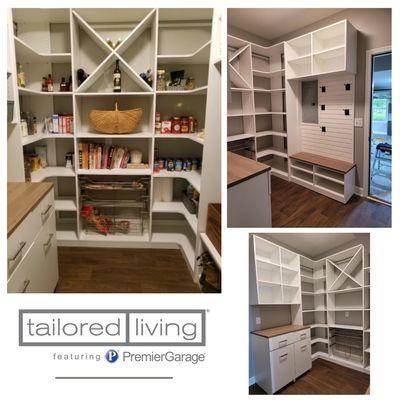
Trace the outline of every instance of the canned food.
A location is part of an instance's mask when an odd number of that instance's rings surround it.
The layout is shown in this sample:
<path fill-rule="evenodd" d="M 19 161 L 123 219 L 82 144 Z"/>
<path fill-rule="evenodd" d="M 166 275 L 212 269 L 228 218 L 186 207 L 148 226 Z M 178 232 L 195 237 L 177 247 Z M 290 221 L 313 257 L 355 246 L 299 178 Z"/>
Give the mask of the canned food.
<path fill-rule="evenodd" d="M 190 133 L 189 132 L 189 121 L 188 117 L 181 117 L 181 121 L 180 132 L 184 134 Z"/>
<path fill-rule="evenodd" d="M 173 117 L 172 124 L 172 130 L 171 128 L 172 133 L 180 133 L 181 131 L 181 118 L 179 117 Z"/>

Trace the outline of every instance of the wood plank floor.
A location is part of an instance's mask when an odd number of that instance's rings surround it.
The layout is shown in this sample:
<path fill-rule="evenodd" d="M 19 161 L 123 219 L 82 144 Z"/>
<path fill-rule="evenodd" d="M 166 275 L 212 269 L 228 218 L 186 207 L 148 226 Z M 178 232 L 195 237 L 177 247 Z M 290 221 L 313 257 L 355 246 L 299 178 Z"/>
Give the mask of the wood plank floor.
<path fill-rule="evenodd" d="M 391 227 L 391 207 L 354 195 L 346 205 L 313 191 L 291 182 L 286 181 L 278 177 L 272 176 L 272 194 L 271 198 L 272 218 L 272 227 Z"/>
<path fill-rule="evenodd" d="M 101 248 L 69 247 L 58 247 L 58 253 L 60 278 L 55 293 L 196 293 L 200 292 L 199 287 L 193 281 L 180 250 L 174 249 L 123 249 Z"/>
<path fill-rule="evenodd" d="M 276 393 L 287 395 L 291 394 L 298 395 L 333 394 L 341 395 L 345 394 L 354 395 L 360 395 L 365 393 L 370 384 L 370 375 L 338 365 L 322 359 L 316 359 L 312 365 L 312 369 L 303 375 L 294 382 L 286 386 Z M 266 394 L 266 392 L 256 384 L 249 387 L 249 394 L 253 395 Z"/>

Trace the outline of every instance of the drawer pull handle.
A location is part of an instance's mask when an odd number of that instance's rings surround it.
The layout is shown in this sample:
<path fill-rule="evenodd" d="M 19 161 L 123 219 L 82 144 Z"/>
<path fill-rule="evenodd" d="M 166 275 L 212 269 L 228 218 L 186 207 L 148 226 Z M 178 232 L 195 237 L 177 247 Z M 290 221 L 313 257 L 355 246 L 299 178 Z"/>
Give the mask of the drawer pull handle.
<path fill-rule="evenodd" d="M 289 353 L 286 353 L 282 355 L 278 358 L 280 359 L 287 358 L 288 354 Z"/>
<path fill-rule="evenodd" d="M 302 339 L 306 338 L 307 335 L 305 334 L 301 334 L 300 338 Z"/>
<path fill-rule="evenodd" d="M 45 222 L 47 219 L 49 215 L 49 211 L 51 210 L 52 206 L 53 205 L 49 204 L 44 212 L 41 213 L 42 219 L 42 223 L 46 223 Z"/>
<path fill-rule="evenodd" d="M 49 234 L 49 237 L 46 243 L 43 244 L 45 251 L 46 253 L 47 251 L 50 247 L 51 245 L 51 241 L 54 235 L 55 234 Z"/>
<path fill-rule="evenodd" d="M 23 287 L 21 293 L 25 293 L 30 283 L 30 280 L 25 280 L 23 283 Z"/>
<path fill-rule="evenodd" d="M 307 346 L 308 345 L 305 345 L 301 347 L 301 350 L 304 351 L 306 350 Z"/>
<path fill-rule="evenodd" d="M 281 341 L 278 343 L 279 347 L 283 347 L 287 344 L 287 340 L 282 340 L 284 341 Z"/>
<path fill-rule="evenodd" d="M 19 257 L 22 251 L 26 244 L 26 242 L 20 242 L 20 245 L 18 250 L 14 256 L 10 258 L 8 258 L 8 268 L 10 265 L 10 263 L 15 262 L 18 257 Z"/>

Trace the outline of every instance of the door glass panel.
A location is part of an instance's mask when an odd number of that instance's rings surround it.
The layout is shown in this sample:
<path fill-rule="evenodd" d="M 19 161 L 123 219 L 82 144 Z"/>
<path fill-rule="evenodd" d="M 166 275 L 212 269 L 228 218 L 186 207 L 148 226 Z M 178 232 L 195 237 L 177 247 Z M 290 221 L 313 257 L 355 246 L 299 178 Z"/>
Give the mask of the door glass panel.
<path fill-rule="evenodd" d="M 369 193 L 370 195 L 386 202 L 391 202 L 392 152 L 392 106 L 391 53 L 386 53 L 373 56 L 372 61 L 371 113 L 370 124 L 370 182 Z"/>

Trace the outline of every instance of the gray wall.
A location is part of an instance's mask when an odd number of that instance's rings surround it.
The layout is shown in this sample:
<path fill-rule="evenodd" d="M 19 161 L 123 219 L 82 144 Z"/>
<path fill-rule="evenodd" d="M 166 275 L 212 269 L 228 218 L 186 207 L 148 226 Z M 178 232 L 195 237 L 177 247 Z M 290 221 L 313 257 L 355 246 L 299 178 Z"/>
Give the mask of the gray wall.
<path fill-rule="evenodd" d="M 358 31 L 357 56 L 357 63 L 355 109 L 355 117 L 364 118 L 365 94 L 365 74 L 366 52 L 368 50 L 391 45 L 391 9 L 366 9 L 360 8 L 358 9 L 347 9 L 317 22 L 278 38 L 269 43 L 264 39 L 237 28 L 228 25 L 228 33 L 262 45 L 268 45 L 288 40 L 314 30 L 347 18 Z M 356 185 L 362 187 L 363 183 L 364 153 L 364 128 L 359 128 L 355 127 L 355 161 L 357 165 Z"/>
<path fill-rule="evenodd" d="M 282 37 L 275 39 L 272 44 L 288 40 L 306 33 L 323 27 L 341 20 L 346 19 L 358 30 L 357 47 L 357 65 L 355 103 L 355 117 L 364 117 L 365 95 L 365 87 L 366 51 L 377 48 L 391 45 L 391 9 L 381 9 L 377 8 L 365 9 L 347 9 Z M 362 187 L 363 183 L 364 149 L 364 128 L 359 128 L 355 127 L 355 161 L 357 165 L 356 185 Z"/>

